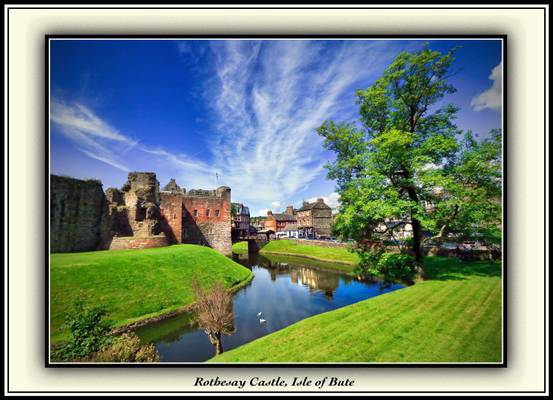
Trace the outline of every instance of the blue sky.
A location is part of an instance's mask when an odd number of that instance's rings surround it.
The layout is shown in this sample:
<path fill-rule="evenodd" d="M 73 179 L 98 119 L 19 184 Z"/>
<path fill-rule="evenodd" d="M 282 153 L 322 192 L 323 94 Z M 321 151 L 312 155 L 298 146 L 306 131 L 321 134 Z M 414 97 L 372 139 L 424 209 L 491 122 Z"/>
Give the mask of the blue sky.
<path fill-rule="evenodd" d="M 431 48 L 445 52 L 459 45 L 450 80 L 458 91 L 444 99 L 461 107 L 456 124 L 464 130 L 470 129 L 482 137 L 492 129 L 501 127 L 501 42 L 496 40 L 466 41 L 363 40 L 52 40 L 51 45 L 51 97 L 50 101 L 51 141 L 51 173 L 102 180 L 104 187 L 121 187 L 129 171 L 155 171 L 162 186 L 172 177 L 185 189 L 203 188 L 208 189 L 223 185 L 231 186 L 233 200 L 247 204 L 253 214 L 265 214 L 267 209 L 280 212 L 288 203 L 299 207 L 303 201 L 323 196 L 333 207 L 338 203 L 333 181 L 327 180 L 323 164 L 332 158 L 332 154 L 324 150 L 315 130 L 324 120 L 353 121 L 357 118 L 354 90 L 369 86 L 401 50 L 417 50 L 427 41 Z"/>

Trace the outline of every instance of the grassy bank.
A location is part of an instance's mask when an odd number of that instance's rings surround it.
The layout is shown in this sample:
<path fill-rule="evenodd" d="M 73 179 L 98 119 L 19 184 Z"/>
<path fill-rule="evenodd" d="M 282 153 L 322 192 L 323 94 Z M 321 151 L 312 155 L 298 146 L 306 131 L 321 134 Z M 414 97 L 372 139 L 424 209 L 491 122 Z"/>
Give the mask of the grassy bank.
<path fill-rule="evenodd" d="M 322 261 L 309 258 L 302 256 L 296 256 L 282 255 L 270 253 L 266 253 L 261 256 L 272 262 L 281 263 L 287 263 L 299 266 L 304 266 L 310 268 L 329 271 L 334 271 L 355 277 L 356 275 L 352 272 L 355 267 L 353 264 L 335 263 L 327 261 Z"/>
<path fill-rule="evenodd" d="M 241 242 L 237 242 L 232 245 L 232 252 L 236 254 L 247 254 L 248 252 L 248 243 L 247 241 L 243 241 Z"/>
<path fill-rule="evenodd" d="M 292 240 L 275 240 L 270 242 L 261 249 L 260 254 L 274 254 L 294 256 L 300 256 L 310 258 L 315 260 L 354 265 L 358 263 L 358 254 L 352 253 L 345 248 L 331 248 L 301 244 L 297 244 Z"/>
<path fill-rule="evenodd" d="M 175 245 L 160 248 L 137 250 L 122 250 L 52 254 L 50 274 L 51 280 L 51 340 L 53 344 L 66 340 L 68 333 L 63 324 L 64 316 L 77 298 L 82 298 L 93 304 L 104 304 L 108 311 L 108 316 L 115 327 L 124 326 L 148 318 L 154 317 L 180 309 L 192 303 L 194 298 L 191 286 L 192 279 L 198 279 L 202 285 L 209 285 L 221 279 L 229 289 L 252 279 L 251 271 L 208 247 L 192 245 Z"/>
<path fill-rule="evenodd" d="M 425 260 L 426 268 L 430 279 L 409 287 L 303 320 L 284 329 L 227 352 L 211 360 L 217 362 L 498 362 L 501 358 L 502 300 L 501 263 L 477 262 L 467 263 L 454 259 L 432 257 Z"/>

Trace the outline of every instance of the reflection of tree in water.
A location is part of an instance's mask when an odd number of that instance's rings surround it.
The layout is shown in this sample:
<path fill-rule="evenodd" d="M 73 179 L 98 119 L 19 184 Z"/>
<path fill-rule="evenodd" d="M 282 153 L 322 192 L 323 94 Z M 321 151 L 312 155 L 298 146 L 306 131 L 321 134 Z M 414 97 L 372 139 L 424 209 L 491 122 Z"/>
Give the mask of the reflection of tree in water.
<path fill-rule="evenodd" d="M 384 291 L 392 286 L 392 282 L 382 281 L 383 282 L 379 282 L 379 293 L 383 293 Z"/>
<path fill-rule="evenodd" d="M 349 286 L 352 281 L 354 281 L 354 278 L 350 276 L 346 275 L 343 275 L 342 278 L 342 280 L 345 286 Z"/>
<path fill-rule="evenodd" d="M 179 340 L 183 334 L 197 330 L 197 325 L 195 321 L 193 313 L 184 313 L 173 317 L 169 318 L 153 324 L 149 324 L 143 327 L 137 329 L 136 333 L 144 343 L 151 343 L 159 341 L 166 343 L 170 343 Z"/>
<path fill-rule="evenodd" d="M 161 341 L 167 344 L 177 341 L 181 338 L 183 334 L 195 331 L 197 328 L 197 323 L 196 325 L 195 323 L 188 326 L 184 326 L 179 329 L 172 331 L 160 338 L 160 342 Z"/>

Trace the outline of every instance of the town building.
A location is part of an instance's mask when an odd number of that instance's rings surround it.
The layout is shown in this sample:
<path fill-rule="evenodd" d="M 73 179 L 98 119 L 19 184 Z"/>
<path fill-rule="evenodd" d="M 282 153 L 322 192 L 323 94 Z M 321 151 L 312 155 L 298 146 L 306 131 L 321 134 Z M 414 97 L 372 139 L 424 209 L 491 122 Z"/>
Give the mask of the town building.
<path fill-rule="evenodd" d="M 241 203 L 232 203 L 231 207 L 232 221 L 232 231 L 233 237 L 239 238 L 247 236 L 250 234 L 251 227 L 250 226 L 250 213 L 249 208 Z"/>
<path fill-rule="evenodd" d="M 318 198 L 315 202 L 310 203 L 304 201 L 302 207 L 296 211 L 297 225 L 300 237 L 313 238 L 329 238 L 331 235 L 331 229 L 333 221 L 332 210 L 324 201 L 322 198 Z"/>
<path fill-rule="evenodd" d="M 265 229 L 265 226 L 266 216 L 257 216 L 251 217 L 250 215 L 250 226 L 257 231 L 261 231 Z"/>
<path fill-rule="evenodd" d="M 290 232 L 297 231 L 297 221 L 296 216 L 285 213 L 272 213 L 272 211 L 267 211 L 267 218 L 265 222 L 265 230 L 274 232 L 276 234 L 280 232 Z"/>
<path fill-rule="evenodd" d="M 293 216 L 296 216 L 297 212 L 297 208 L 296 210 L 292 205 L 288 205 L 285 210 L 284 213 L 285 214 Z"/>
<path fill-rule="evenodd" d="M 402 241 L 413 237 L 413 232 L 411 224 L 400 220 L 396 220 L 386 219 L 385 222 L 379 224 L 377 228 L 377 232 L 387 232 L 393 239 Z"/>

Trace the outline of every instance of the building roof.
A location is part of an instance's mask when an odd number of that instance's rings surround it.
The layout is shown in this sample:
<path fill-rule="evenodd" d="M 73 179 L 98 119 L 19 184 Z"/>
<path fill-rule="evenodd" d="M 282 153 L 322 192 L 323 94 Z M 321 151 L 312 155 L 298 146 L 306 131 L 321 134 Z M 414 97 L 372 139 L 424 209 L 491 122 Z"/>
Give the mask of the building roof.
<path fill-rule="evenodd" d="M 274 213 L 272 215 L 276 221 L 283 222 L 288 221 L 292 222 L 296 222 L 297 221 L 296 217 L 288 214 L 283 214 L 285 213 L 278 214 Z"/>
<path fill-rule="evenodd" d="M 330 209 L 330 207 L 326 204 L 325 204 L 323 199 L 317 199 L 317 201 L 311 203 L 307 202 L 304 202 L 302 206 L 298 211 L 303 211 L 310 210 L 314 208 L 326 208 Z"/>

